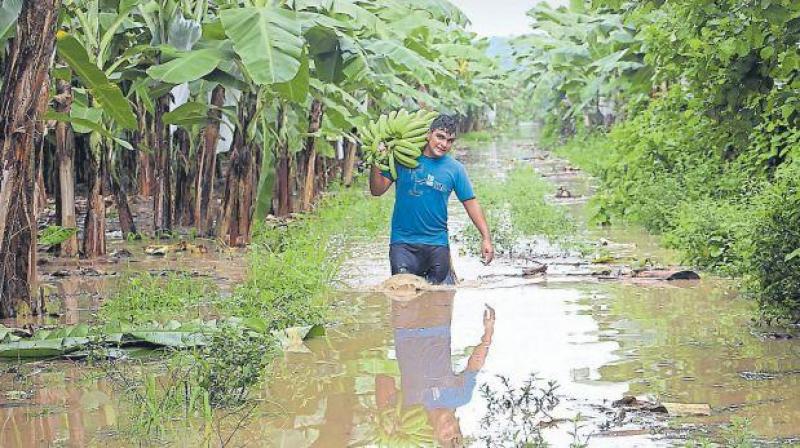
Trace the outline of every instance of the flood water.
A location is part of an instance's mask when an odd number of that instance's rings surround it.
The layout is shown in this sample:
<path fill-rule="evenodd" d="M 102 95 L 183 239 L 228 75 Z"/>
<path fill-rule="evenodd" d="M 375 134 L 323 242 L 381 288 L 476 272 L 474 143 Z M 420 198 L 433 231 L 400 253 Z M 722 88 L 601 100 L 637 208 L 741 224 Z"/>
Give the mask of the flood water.
<path fill-rule="evenodd" d="M 658 281 L 602 280 L 585 272 L 595 268 L 568 251 L 535 239 L 537 259 L 498 260 L 489 267 L 454 247 L 454 263 L 462 283 L 457 289 L 397 297 L 368 291 L 388 276 L 388 245 L 386 239 L 355 247 L 340 276 L 344 286 L 335 301 L 336 308 L 359 311 L 328 326 L 326 335 L 284 354 L 258 391 L 258 405 L 242 427 L 231 421 L 215 429 L 233 446 L 319 447 L 444 445 L 515 446 L 505 435 L 515 419 L 500 413 L 489 427 L 481 427 L 493 403 L 483 390 L 503 391 L 503 377 L 516 391 L 535 373 L 539 388 L 554 380 L 559 404 L 543 418 L 542 436 L 553 447 L 567 447 L 578 438 L 592 447 L 683 446 L 689 428 L 714 429 L 736 417 L 750 417 L 752 430 L 763 440 L 783 441 L 800 438 L 800 341 L 772 336 L 751 324 L 755 305 L 739 296 L 733 282 L 708 277 L 698 281 Z M 157 441 L 129 440 L 119 429 L 126 407 L 98 370 L 77 362 L 1 363 L 0 447 L 163 446 L 221 446 L 220 441 L 192 425 Z M 585 227 L 585 198 L 592 193 L 592 181 L 551 158 L 536 158 L 530 146 L 518 141 L 498 141 L 459 155 L 471 169 L 501 173 L 515 160 L 532 164 L 551 181 L 570 190 L 574 197 L 561 201 Z M 601 242 L 621 260 L 648 259 L 664 265 L 675 264 L 675 255 L 658 247 L 657 240 L 634 228 L 581 230 L 579 238 Z M 658 402 L 710 405 L 711 416 L 674 418 L 645 412 L 622 415 L 611 403 L 627 395 Z M 536 261 L 550 264 L 547 276 L 521 277 L 518 272 Z M 464 214 L 455 203 L 451 215 L 456 233 L 467 222 Z"/>

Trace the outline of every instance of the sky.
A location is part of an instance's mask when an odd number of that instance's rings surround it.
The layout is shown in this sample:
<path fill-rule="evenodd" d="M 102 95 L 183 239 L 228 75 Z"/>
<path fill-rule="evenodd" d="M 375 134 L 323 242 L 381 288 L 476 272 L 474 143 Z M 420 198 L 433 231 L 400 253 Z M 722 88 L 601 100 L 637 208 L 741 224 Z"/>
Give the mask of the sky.
<path fill-rule="evenodd" d="M 525 13 L 535 4 L 543 0 L 449 0 L 463 11 L 472 22 L 471 30 L 482 36 L 510 36 L 522 34 L 529 31 L 529 20 Z M 568 3 L 568 0 L 551 0 L 547 2 L 554 6 Z"/>

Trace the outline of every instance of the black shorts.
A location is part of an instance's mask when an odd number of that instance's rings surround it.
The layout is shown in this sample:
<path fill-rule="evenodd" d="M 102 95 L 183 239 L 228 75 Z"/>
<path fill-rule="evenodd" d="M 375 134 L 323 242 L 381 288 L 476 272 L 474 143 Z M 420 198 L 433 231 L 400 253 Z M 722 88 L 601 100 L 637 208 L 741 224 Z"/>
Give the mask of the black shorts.
<path fill-rule="evenodd" d="M 421 244 L 410 244 L 400 243 L 390 245 L 390 251 L 389 255 L 392 275 L 407 273 L 416 275 L 425 278 L 430 284 L 455 284 L 455 280 L 452 274 L 449 246 L 437 246 Z"/>

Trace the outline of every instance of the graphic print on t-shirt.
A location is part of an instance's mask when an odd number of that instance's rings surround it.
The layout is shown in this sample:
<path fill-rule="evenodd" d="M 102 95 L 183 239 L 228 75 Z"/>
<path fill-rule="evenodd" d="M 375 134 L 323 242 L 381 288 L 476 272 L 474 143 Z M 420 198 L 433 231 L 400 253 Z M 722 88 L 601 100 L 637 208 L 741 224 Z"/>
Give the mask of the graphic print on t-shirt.
<path fill-rule="evenodd" d="M 433 175 L 424 171 L 421 166 L 411 170 L 412 182 L 412 187 L 409 191 L 410 196 L 421 197 L 424 193 L 423 189 L 419 189 L 418 187 L 423 185 L 443 193 L 447 191 L 447 187 L 442 183 L 437 181 Z"/>

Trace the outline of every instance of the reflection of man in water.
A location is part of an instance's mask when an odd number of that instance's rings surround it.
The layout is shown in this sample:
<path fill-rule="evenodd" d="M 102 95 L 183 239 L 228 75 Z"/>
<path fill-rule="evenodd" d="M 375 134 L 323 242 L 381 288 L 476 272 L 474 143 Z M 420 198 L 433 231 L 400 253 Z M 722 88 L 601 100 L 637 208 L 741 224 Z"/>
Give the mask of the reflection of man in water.
<path fill-rule="evenodd" d="M 437 441 L 444 446 L 462 446 L 462 436 L 455 410 L 469 402 L 475 389 L 477 372 L 483 367 L 493 335 L 495 318 L 494 310 L 488 306 L 483 318 L 484 332 L 480 343 L 474 350 L 463 372 L 454 374 L 451 361 L 451 322 L 454 291 L 443 291 L 426 294 L 410 302 L 393 301 L 393 326 L 395 330 L 395 348 L 401 374 L 401 386 L 404 408 L 422 404 L 426 410 Z M 388 405 L 398 397 L 393 377 L 376 378 L 376 391 L 378 404 Z"/>

